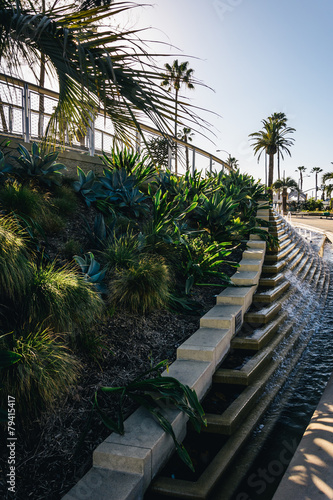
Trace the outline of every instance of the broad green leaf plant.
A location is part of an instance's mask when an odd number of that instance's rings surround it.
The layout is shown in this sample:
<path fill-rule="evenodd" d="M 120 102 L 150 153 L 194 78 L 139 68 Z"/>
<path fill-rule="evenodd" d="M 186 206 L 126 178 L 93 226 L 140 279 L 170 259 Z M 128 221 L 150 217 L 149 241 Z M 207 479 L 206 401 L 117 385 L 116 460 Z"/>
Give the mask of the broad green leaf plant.
<path fill-rule="evenodd" d="M 195 430 L 199 433 L 202 427 L 207 425 L 203 409 L 194 390 L 182 384 L 175 378 L 161 375 L 160 370 L 168 366 L 168 361 L 164 360 L 145 372 L 126 386 L 116 387 L 102 387 L 97 390 L 94 396 L 94 408 L 96 408 L 106 426 L 111 430 L 122 435 L 124 434 L 124 405 L 127 398 L 142 406 L 151 413 L 156 421 L 160 424 L 164 431 L 171 435 L 179 455 L 186 465 L 194 472 L 194 468 L 192 462 L 188 453 L 182 444 L 178 442 L 172 427 L 162 410 L 170 407 L 179 409 L 187 415 Z M 101 405 L 99 400 L 103 394 L 110 394 L 119 398 L 119 402 L 118 413 L 116 419 L 111 419 Z"/>

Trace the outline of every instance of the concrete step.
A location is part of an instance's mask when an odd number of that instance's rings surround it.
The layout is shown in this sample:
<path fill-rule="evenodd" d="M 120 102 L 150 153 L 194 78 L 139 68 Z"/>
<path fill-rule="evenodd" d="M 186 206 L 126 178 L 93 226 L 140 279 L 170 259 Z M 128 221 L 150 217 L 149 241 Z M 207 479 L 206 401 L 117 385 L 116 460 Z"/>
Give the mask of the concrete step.
<path fill-rule="evenodd" d="M 241 322 L 243 314 L 241 305 L 226 305 L 216 305 L 205 314 L 200 320 L 200 327 L 223 329 L 233 329 L 235 332 L 235 325 L 237 322 Z"/>
<path fill-rule="evenodd" d="M 281 303 L 275 303 L 256 311 L 251 312 L 247 312 L 244 317 L 244 321 L 253 324 L 266 324 L 270 322 L 278 313 L 281 309 Z"/>
<path fill-rule="evenodd" d="M 279 273 L 272 277 L 264 277 L 260 278 L 259 282 L 259 286 L 262 287 L 275 287 L 279 285 L 285 278 L 283 273 Z"/>
<path fill-rule="evenodd" d="M 279 250 L 279 252 L 274 254 L 269 254 L 265 256 L 265 263 L 277 262 L 287 257 L 292 250 L 296 247 L 297 243 L 298 242 L 293 242 L 289 241 L 289 245 L 288 243 L 284 248 Z"/>
<path fill-rule="evenodd" d="M 224 383 L 235 385 L 242 385 L 246 386 L 250 385 L 253 381 L 258 375 L 267 365 L 269 363 L 272 356 L 272 352 L 268 352 L 265 350 L 261 350 L 254 355 L 241 369 L 227 369 L 221 368 L 216 371 L 213 377 L 213 383 Z"/>
<path fill-rule="evenodd" d="M 265 254 L 265 250 L 264 249 L 254 248 L 249 248 L 245 250 L 242 255 L 242 261 L 245 260 L 258 260 L 262 262 L 264 258 Z"/>
<path fill-rule="evenodd" d="M 253 249 L 259 249 L 266 250 L 266 242 L 262 240 L 249 240 L 247 243 L 247 247 Z"/>
<path fill-rule="evenodd" d="M 262 254 L 262 258 L 260 259 L 243 258 L 239 263 L 239 268 L 237 269 L 241 272 L 242 271 L 256 271 L 261 270 L 264 254 Z M 244 253 L 249 251 L 246 250 Z"/>
<path fill-rule="evenodd" d="M 286 280 L 287 281 L 284 281 L 278 286 L 274 288 L 270 288 L 270 289 L 264 292 L 260 292 L 260 291 L 255 294 L 253 298 L 253 302 L 267 303 L 271 303 L 278 299 L 280 296 L 288 290 L 290 286 L 290 282 Z"/>
<path fill-rule="evenodd" d="M 225 304 L 226 305 L 241 305 L 242 307 L 243 313 L 245 313 L 252 303 L 252 299 L 257 287 L 255 286 L 250 287 L 229 287 L 224 290 L 216 297 L 216 301 L 217 305 Z"/>
<path fill-rule="evenodd" d="M 258 283 L 260 278 L 261 272 L 260 270 L 254 271 L 242 271 L 238 270 L 231 278 L 232 283 L 237 286 L 251 286 L 255 285 L 255 287 Z"/>
<path fill-rule="evenodd" d="M 255 329 L 247 336 L 237 336 L 233 338 L 231 343 L 231 347 L 235 349 L 243 349 L 259 351 L 262 348 L 269 342 L 276 332 L 280 326 L 287 317 L 287 313 L 283 313 L 278 315 L 275 319 L 268 324 L 260 328 Z M 245 326 L 243 331 L 243 328 L 240 333 L 247 331 Z"/>

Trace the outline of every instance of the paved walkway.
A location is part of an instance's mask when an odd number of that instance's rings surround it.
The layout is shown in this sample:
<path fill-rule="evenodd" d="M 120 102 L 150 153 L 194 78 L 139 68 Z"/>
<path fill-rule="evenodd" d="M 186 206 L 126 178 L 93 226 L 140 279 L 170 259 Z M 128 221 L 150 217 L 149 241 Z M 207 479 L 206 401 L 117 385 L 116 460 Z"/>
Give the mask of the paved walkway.
<path fill-rule="evenodd" d="M 318 216 L 310 216 L 298 217 L 292 216 L 291 219 L 291 224 L 294 225 L 300 226 L 304 225 L 309 226 L 320 229 L 322 231 L 328 232 L 332 232 L 333 234 L 333 220 L 322 219 Z"/>
<path fill-rule="evenodd" d="M 293 458 L 272 500 L 333 500 L 333 376 L 332 374 L 317 408 L 312 417 Z M 292 217 L 291 223 L 293 225 L 318 229 L 333 237 L 333 220 L 327 220 L 316 217 Z"/>

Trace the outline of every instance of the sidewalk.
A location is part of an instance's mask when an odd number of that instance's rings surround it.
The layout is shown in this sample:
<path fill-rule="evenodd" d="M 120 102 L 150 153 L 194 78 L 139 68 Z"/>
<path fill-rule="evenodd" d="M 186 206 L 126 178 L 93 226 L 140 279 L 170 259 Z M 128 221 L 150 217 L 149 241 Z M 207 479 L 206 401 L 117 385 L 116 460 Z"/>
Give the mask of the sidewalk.
<path fill-rule="evenodd" d="M 333 500 L 333 402 L 333 376 L 331 376 L 323 395 L 301 440 L 294 456 L 272 500 Z"/>
<path fill-rule="evenodd" d="M 314 229 L 318 229 L 321 231 L 328 232 L 333 234 L 333 220 L 328 220 L 324 218 L 321 219 L 319 216 L 313 216 L 297 217 L 291 216 L 291 225 L 303 227 L 304 226 L 309 227 Z"/>

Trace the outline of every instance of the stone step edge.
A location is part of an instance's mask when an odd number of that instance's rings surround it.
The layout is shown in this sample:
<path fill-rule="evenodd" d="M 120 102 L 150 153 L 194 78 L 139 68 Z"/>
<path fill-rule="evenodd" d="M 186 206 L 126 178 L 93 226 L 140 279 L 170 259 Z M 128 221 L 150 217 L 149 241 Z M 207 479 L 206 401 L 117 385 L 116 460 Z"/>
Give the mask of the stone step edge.
<path fill-rule="evenodd" d="M 150 483 L 157 473 L 166 462 L 171 454 L 169 449 L 163 444 L 163 452 L 161 452 L 160 439 L 156 445 L 155 456 L 161 453 L 159 465 L 155 465 L 152 451 L 155 447 L 145 448 L 131 444 L 128 435 L 111 437 L 113 433 L 97 447 L 93 454 L 94 458 L 92 469 L 66 494 L 62 498 L 62 500 L 75 500 L 81 498 L 82 489 L 86 492 L 88 483 L 91 477 L 96 477 L 96 469 L 105 479 L 108 484 L 100 483 L 98 487 L 108 491 L 108 500 L 141 500 Z M 217 366 L 230 349 L 231 338 L 235 335 L 238 325 L 235 316 L 231 315 L 230 326 L 224 334 L 227 340 L 222 349 L 219 342 L 215 346 L 210 346 L 211 355 L 207 356 L 208 360 L 197 359 L 200 346 L 195 338 L 195 349 L 186 350 L 193 353 L 192 358 L 187 351 L 186 359 L 181 359 L 187 346 L 179 348 L 179 359 L 170 365 L 169 370 L 162 373 L 162 376 L 173 376 L 196 391 L 199 399 L 203 398 L 211 385 L 213 374 Z M 266 246 L 261 249 L 262 257 L 256 260 L 256 271 L 247 274 L 256 275 L 251 277 L 251 283 L 248 289 L 248 293 L 251 298 L 258 285 L 266 250 Z M 193 374 L 193 370 L 188 369 L 188 362 L 192 363 L 192 367 L 201 365 L 202 371 L 196 380 L 187 381 L 189 371 Z M 176 432 L 177 439 L 184 439 L 187 420 L 183 414 L 183 424 Z M 97 486 L 88 490 L 85 500 L 97 500 Z M 241 322 L 246 310 L 251 305 L 252 299 L 248 305 L 248 298 L 245 298 L 242 308 Z M 150 434 L 151 426 L 158 425 L 150 415 L 150 424 L 146 421 L 146 432 Z M 132 490 L 121 484 L 126 477 L 125 483 L 134 485 Z M 136 418 L 135 414 L 142 409 L 138 408 L 125 422 L 125 428 L 127 422 L 131 417 Z M 171 421 L 171 425 L 177 427 L 175 422 L 180 416 L 175 414 L 175 419 Z M 161 429 L 165 439 L 171 438 Z M 188 341 L 200 331 L 200 329 L 187 340 Z M 238 267 L 237 275 L 243 274 Z M 172 442 L 170 447 L 173 451 L 174 447 Z M 120 484 L 114 489 L 114 483 Z M 112 443 L 119 438 L 119 443 Z M 112 483 L 108 478 L 112 476 Z M 141 428 L 141 437 L 143 437 Z"/>

